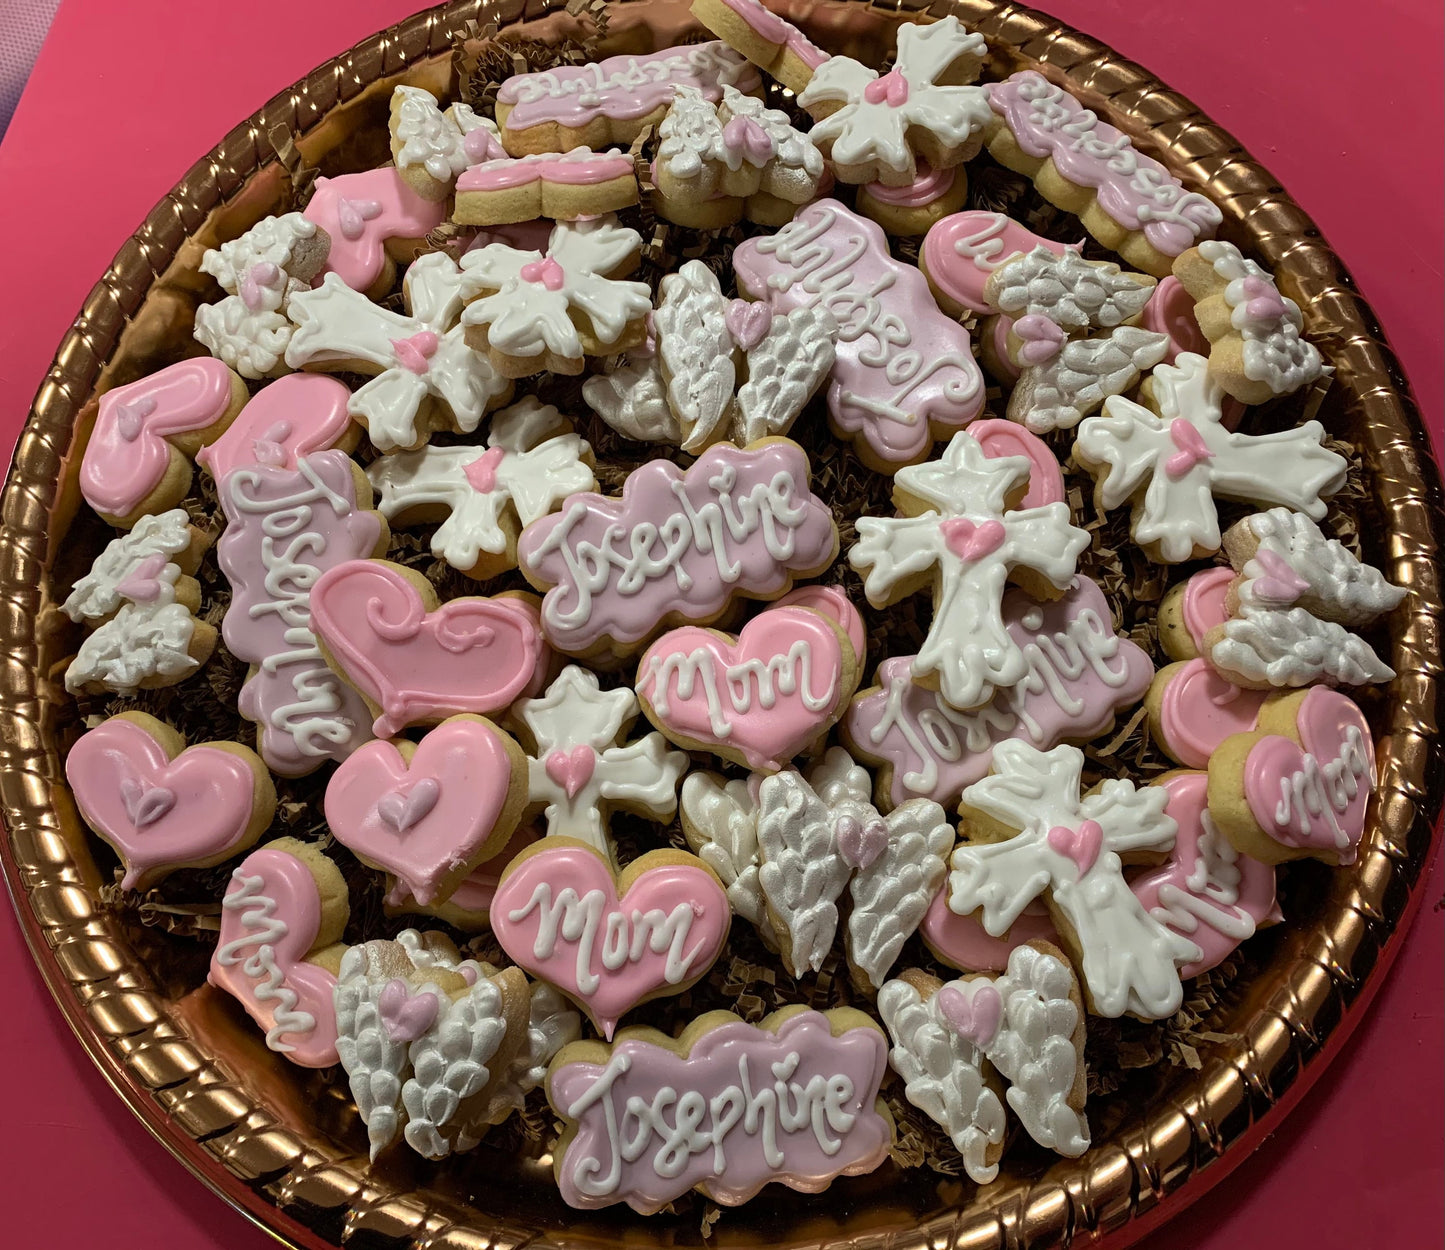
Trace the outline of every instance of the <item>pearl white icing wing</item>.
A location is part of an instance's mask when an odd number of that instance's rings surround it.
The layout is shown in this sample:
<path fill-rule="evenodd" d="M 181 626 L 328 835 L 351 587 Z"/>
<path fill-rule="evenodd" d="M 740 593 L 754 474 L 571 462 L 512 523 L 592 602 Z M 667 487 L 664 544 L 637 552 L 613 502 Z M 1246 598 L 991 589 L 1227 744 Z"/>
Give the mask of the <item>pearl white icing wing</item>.
<path fill-rule="evenodd" d="M 177 681 L 200 667 L 189 651 L 196 620 L 184 605 L 162 599 L 150 603 L 125 603 L 116 614 L 85 638 L 65 674 L 66 690 L 74 693 L 91 684 L 100 684 L 114 694 L 133 694 L 145 679 L 156 677 Z"/>
<path fill-rule="evenodd" d="M 758 877 L 772 919 L 786 945 L 794 975 L 819 970 L 831 947 L 838 923 L 837 901 L 848 882 L 850 869 L 838 853 L 832 813 L 797 772 L 785 771 L 763 779 L 759 789 L 758 843 L 763 860 Z"/>
<path fill-rule="evenodd" d="M 169 559 L 188 549 L 190 542 L 189 516 L 183 508 L 176 508 L 163 513 L 143 516 L 130 531 L 112 540 L 94 561 L 89 572 L 77 580 L 61 608 L 75 622 L 99 620 L 116 611 L 127 600 L 119 587 L 143 561 L 158 555 Z"/>
<path fill-rule="evenodd" d="M 1168 336 L 1125 325 L 1104 337 L 1069 341 L 1047 364 L 1025 368 L 1010 398 L 1007 415 L 1037 434 L 1072 427 L 1110 397 L 1127 391 L 1143 372 L 1163 361 L 1169 344 Z"/>
<path fill-rule="evenodd" d="M 219 248 L 206 251 L 199 264 L 201 271 L 212 275 L 229 295 L 239 295 L 243 284 L 256 265 L 270 264 L 285 272 L 290 267 L 297 245 L 313 238 L 318 228 L 300 212 L 264 218 L 239 237 L 221 244 Z"/>
<path fill-rule="evenodd" d="M 680 444 L 683 437 L 682 427 L 670 408 L 660 367 L 655 355 L 628 359 L 610 373 L 591 376 L 583 383 L 583 398 L 605 423 L 624 436 L 640 441 Z"/>
<path fill-rule="evenodd" d="M 442 112 L 435 96 L 423 89 L 409 86 L 397 86 L 395 90 L 390 125 L 394 140 L 401 145 L 395 157 L 398 168 L 422 167 L 431 178 L 448 184 L 469 165 L 470 159 L 465 149 L 462 130 L 455 120 Z"/>
<path fill-rule="evenodd" d="M 217 303 L 198 306 L 195 315 L 193 337 L 212 355 L 244 377 L 254 379 L 269 377 L 280 368 L 284 372 L 284 359 L 293 334 L 292 323 L 279 311 L 263 308 L 253 310 L 238 296 L 229 296 Z"/>
<path fill-rule="evenodd" d="M 786 434 L 804 406 L 832 369 L 838 326 L 831 314 L 820 304 L 773 316 L 771 327 L 759 343 L 747 353 L 747 380 L 738 391 L 738 409 L 734 424 L 734 441 L 744 445 L 768 436 Z"/>
<path fill-rule="evenodd" d="M 495 1124 L 512 1111 L 522 1109 L 528 1094 L 544 1082 L 551 1058 L 566 1045 L 578 1039 L 581 1033 L 581 1016 L 560 993 L 545 983 L 538 982 L 531 985 L 527 1039 L 494 1089 L 487 1119 Z"/>
<path fill-rule="evenodd" d="M 1016 319 L 1032 315 L 1044 316 L 1069 331 L 1116 327 L 1141 313 L 1154 292 L 1155 281 L 1121 271 L 1117 264 L 1095 264 L 1084 260 L 1077 250 L 1067 249 L 1060 254 L 1041 244 L 1029 252 L 1001 265 L 988 285 L 996 309 Z"/>
<path fill-rule="evenodd" d="M 1074 971 L 1056 957 L 1026 945 L 1011 951 L 1006 972 L 994 982 L 1003 1002 L 1002 1025 L 985 1050 L 987 1057 L 1011 1083 L 1005 1098 L 1035 1141 L 1068 1157 L 1080 1156 L 1090 1145 L 1090 1133 L 1086 1117 L 1068 1102 L 1084 1059 L 1072 1040 L 1080 1012 L 1069 994 L 1074 984 Z"/>
<path fill-rule="evenodd" d="M 1299 687 L 1322 681 L 1345 685 L 1366 685 L 1391 680 L 1396 674 L 1363 639 L 1335 623 L 1317 618 L 1301 607 L 1285 611 L 1251 610 L 1225 623 L 1223 637 L 1213 644 L 1209 658 L 1216 667 L 1252 682 L 1263 682 L 1276 687 Z"/>
<path fill-rule="evenodd" d="M 391 1040 L 380 1016 L 379 997 L 389 978 L 379 962 L 379 950 L 384 944 L 367 943 L 349 948 L 343 957 L 334 994 L 337 1028 L 337 1053 L 348 1076 L 350 1089 L 367 1130 L 372 1160 L 396 1138 L 401 1128 L 402 1077 L 408 1065 L 407 1044 Z"/>
<path fill-rule="evenodd" d="M 1343 458 L 1321 446 L 1323 427 L 1315 420 L 1291 429 L 1259 436 L 1230 431 L 1222 425 L 1222 390 L 1209 374 L 1205 358 L 1181 352 L 1173 366 L 1157 365 L 1152 376 L 1158 414 L 1120 395 L 1105 400 L 1103 415 L 1086 418 L 1080 425 L 1074 453 L 1092 463 L 1108 466 L 1097 493 L 1104 508 L 1112 508 L 1134 498 L 1133 536 L 1142 545 L 1156 544 L 1165 562 L 1188 560 L 1197 550 L 1217 551 L 1221 541 L 1214 496 L 1291 507 L 1318 519 L 1326 513 L 1323 499 L 1344 484 L 1347 465 Z"/>
<path fill-rule="evenodd" d="M 476 1144 L 476 1138 L 452 1122 L 463 1100 L 481 1091 L 492 1077 L 488 1065 L 507 1034 L 501 989 L 490 979 L 480 975 L 461 998 L 454 1000 L 428 983 L 415 992 L 432 992 L 438 996 L 438 1015 L 429 1029 L 409 1045 L 408 1058 L 411 1070 L 400 1091 L 408 1119 L 402 1133 L 408 1145 L 427 1158 L 443 1158 L 454 1149 L 465 1150 Z"/>
<path fill-rule="evenodd" d="M 908 981 L 893 980 L 883 984 L 878 995 L 878 1009 L 894 1043 L 890 1053 L 890 1064 L 904 1080 L 907 1100 L 943 1128 L 962 1157 L 967 1173 L 976 1183 L 987 1184 L 997 1176 L 997 1165 L 986 1162 L 989 1148 L 1003 1143 L 1006 1116 L 996 1093 L 982 1077 L 982 1057 L 977 1047 L 950 1028 L 938 1012 L 935 995 L 925 1001 Z"/>
<path fill-rule="evenodd" d="M 734 913 L 751 922 L 767 940 L 775 940 L 758 877 L 757 807 L 745 780 L 724 781 L 717 774 L 693 771 L 683 780 L 680 803 L 684 817 L 683 829 L 691 848 L 722 880 Z"/>
<path fill-rule="evenodd" d="M 845 932 L 851 962 L 863 972 L 872 986 L 880 986 L 908 938 L 915 932 L 947 875 L 945 858 L 955 841 L 954 831 L 940 805 L 926 798 L 906 801 L 883 818 L 889 832 L 885 852 L 854 874 L 850 888 L 852 907 Z M 870 804 L 872 819 L 880 818 Z"/>
<path fill-rule="evenodd" d="M 1345 626 L 1364 625 L 1396 607 L 1407 591 L 1388 582 L 1380 571 L 1363 563 L 1335 539 L 1327 539 L 1314 522 L 1302 514 L 1283 508 L 1274 508 L 1245 519 L 1241 526 L 1253 534 L 1261 547 L 1285 562 L 1293 572 L 1308 583 L 1310 598 L 1325 610 L 1321 614 Z M 1291 605 L 1271 599 L 1259 582 L 1266 572 L 1255 558 L 1239 570 L 1243 575 L 1236 588 L 1241 604 L 1251 608 L 1285 608 Z"/>
<path fill-rule="evenodd" d="M 682 445 L 684 450 L 699 451 L 720 438 L 719 428 L 731 411 L 736 375 L 733 359 L 734 345 L 726 323 L 728 302 L 713 271 L 696 259 L 662 280 L 658 305 L 652 316 L 657 355 L 666 379 L 669 404 L 687 433 Z"/>

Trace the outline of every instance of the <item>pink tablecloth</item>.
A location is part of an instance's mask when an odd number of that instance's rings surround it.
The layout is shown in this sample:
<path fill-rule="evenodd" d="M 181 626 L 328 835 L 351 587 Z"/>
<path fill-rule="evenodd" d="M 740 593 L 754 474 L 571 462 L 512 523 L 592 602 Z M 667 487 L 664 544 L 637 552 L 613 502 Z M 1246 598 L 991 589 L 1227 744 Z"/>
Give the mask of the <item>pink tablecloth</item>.
<path fill-rule="evenodd" d="M 117 248 L 167 188 L 235 122 L 326 57 L 422 6 L 402 0 L 267 0 L 177 5 L 171 0 L 66 0 L 0 153 L 0 238 L 11 241 L 4 268 L 8 313 L 0 322 L 0 456 L 7 452 L 62 333 Z M 1347 261 L 1392 339 L 1437 434 L 1442 414 L 1441 9 L 1433 0 L 1394 0 L 1369 6 L 1220 0 L 1206 6 L 1104 0 L 1050 0 L 1041 5 L 1147 65 L 1239 136 L 1283 180 Z M 1440 1245 L 1442 1176 L 1442 910 L 1427 904 L 1375 1009 L 1335 1065 L 1279 1132 L 1244 1167 L 1148 1245 L 1154 1250 Z M 0 1220 L 6 1245 L 255 1250 L 272 1243 L 197 1184 L 146 1133 L 105 1086 L 48 1002 L 5 906 L 0 908 L 0 981 L 11 994 L 0 1039 L 0 1175 L 10 1199 Z M 170 52 L 160 60 L 151 51 L 159 34 Z"/>

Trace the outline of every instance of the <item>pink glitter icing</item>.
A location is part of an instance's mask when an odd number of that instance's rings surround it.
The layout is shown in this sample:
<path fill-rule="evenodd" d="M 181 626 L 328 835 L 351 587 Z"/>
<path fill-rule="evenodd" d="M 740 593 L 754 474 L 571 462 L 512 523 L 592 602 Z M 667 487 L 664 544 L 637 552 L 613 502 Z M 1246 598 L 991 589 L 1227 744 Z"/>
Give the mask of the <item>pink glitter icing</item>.
<path fill-rule="evenodd" d="M 756 33 L 767 42 L 777 46 L 784 46 L 810 69 L 817 69 L 829 56 L 814 44 L 795 26 L 773 13 L 757 0 L 722 0 L 723 4 L 739 16 Z"/>
<path fill-rule="evenodd" d="M 392 167 L 387 167 L 331 178 L 319 177 L 303 215 L 331 235 L 331 246 L 324 272 L 315 280 L 319 284 L 324 273 L 335 272 L 350 288 L 365 292 L 379 280 L 386 262 L 385 242 L 390 239 L 420 239 L 437 228 L 446 217 L 446 203 L 423 200 Z M 378 212 L 357 209 L 359 204 L 376 205 Z"/>
<path fill-rule="evenodd" d="M 775 442 L 749 451 L 721 443 L 707 450 L 686 472 L 667 460 L 654 459 L 628 475 L 620 500 L 589 492 L 570 496 L 558 511 L 529 525 L 518 541 L 518 560 L 536 582 L 552 586 L 544 598 L 542 620 L 548 639 L 562 650 L 583 651 L 608 638 L 627 645 L 647 640 L 669 614 L 684 619 L 711 618 L 737 593 L 764 596 L 782 589 L 791 571 L 813 570 L 826 563 L 837 542 L 831 511 L 808 490 L 809 463 L 801 449 L 787 442 Z"/>
<path fill-rule="evenodd" d="M 777 312 L 818 305 L 829 309 L 841 326 L 827 402 L 835 428 L 845 436 L 861 440 L 879 461 L 895 467 L 926 458 L 937 427 L 952 430 L 966 425 L 982 411 L 985 387 L 972 353 L 968 332 L 940 311 L 920 270 L 892 259 L 882 228 L 829 198 L 803 207 L 791 223 L 772 235 L 749 239 L 735 249 L 733 262 L 740 288 L 751 298 L 768 301 Z"/>
<path fill-rule="evenodd" d="M 670 104 L 676 85 L 696 86 L 710 103 L 719 101 L 724 83 L 748 94 L 760 85 L 760 75 L 744 58 L 719 40 L 640 55 L 620 55 L 591 63 L 517 75 L 507 79 L 498 90 L 497 104 L 509 108 L 504 125 L 506 130 L 519 130 L 550 122 L 577 129 L 602 116 L 615 120 L 630 120 L 645 116 Z"/>
<path fill-rule="evenodd" d="M 820 1192 L 837 1176 L 870 1172 L 885 1160 L 892 1135 L 874 1103 L 887 1066 L 888 1042 L 877 1026 L 858 1025 L 834 1035 L 827 1015 L 809 1010 L 789 1017 L 773 1032 L 737 1020 L 705 1032 L 682 1057 L 656 1033 L 624 1038 L 614 1046 L 607 1066 L 575 1061 L 552 1069 L 547 1090 L 554 1109 L 578 1123 L 556 1166 L 560 1194 L 569 1205 L 586 1209 L 626 1202 L 639 1213 L 651 1213 L 696 1186 L 721 1205 L 739 1205 L 772 1181 L 806 1192 Z M 676 1125 L 683 1105 L 696 1108 L 702 1122 L 686 1133 Z M 676 1150 L 664 1150 L 665 1141 L 679 1142 Z M 765 1143 L 776 1143 L 772 1160 Z"/>
<path fill-rule="evenodd" d="M 947 194 L 954 184 L 957 172 L 953 169 L 936 170 L 920 163 L 918 174 L 913 183 L 902 187 L 891 187 L 881 183 L 869 183 L 865 189 L 870 197 L 881 203 L 905 207 L 924 207 L 933 203 Z"/>
<path fill-rule="evenodd" d="M 1051 157 L 1060 174 L 1071 183 L 1096 189 L 1099 206 L 1115 221 L 1130 231 L 1142 231 L 1147 241 L 1166 256 L 1177 256 L 1203 238 L 1210 238 L 1223 219 L 1219 209 L 1199 193 L 1187 191 L 1162 164 L 1136 150 L 1127 136 L 1101 120 L 1077 100 L 1034 70 L 1025 70 L 989 87 L 992 108 L 1003 117 L 1021 149 L 1031 157 Z"/>
<path fill-rule="evenodd" d="M 1085 740 L 1107 729 L 1117 710 L 1140 699 L 1151 682 L 1154 668 L 1146 652 L 1127 639 L 1114 633 L 1106 597 L 1094 582 L 1080 575 L 1060 600 L 1039 603 L 1017 588 L 1007 592 L 1002 603 L 1007 630 L 1024 651 L 1030 667 L 1025 679 L 981 708 L 962 713 L 946 704 L 938 692 L 914 685 L 911 678 L 912 656 L 892 657 L 878 665 L 877 688 L 854 700 L 843 720 L 844 734 L 859 754 L 882 763 L 892 771 L 887 798 L 892 806 L 917 797 L 929 797 L 947 806 L 956 803 L 963 789 L 988 774 L 994 744 L 1005 738 L 1019 738 L 1044 751 L 1067 739 Z"/>
<path fill-rule="evenodd" d="M 103 393 L 99 399 L 94 428 L 80 464 L 79 482 L 82 495 L 95 511 L 121 517 L 135 510 L 163 480 L 175 453 L 165 438 L 213 426 L 231 406 L 232 372 L 218 359 L 198 357 L 174 363 L 146 377 Z"/>
<path fill-rule="evenodd" d="M 228 526 L 217 547 L 219 565 L 231 583 L 234 595 L 221 627 L 226 645 L 237 658 L 253 666 L 237 700 L 242 715 L 258 723 L 259 752 L 271 770 L 290 776 L 304 775 L 328 759 L 343 759 L 368 737 L 370 716 L 360 696 L 329 669 L 318 648 L 311 627 L 312 588 L 323 571 L 373 551 L 381 533 L 380 517 L 357 501 L 353 463 L 343 451 L 325 450 L 301 458 L 294 469 L 269 466 L 238 467 L 223 480 L 219 493 Z"/>
<path fill-rule="evenodd" d="M 592 185 L 631 175 L 634 170 L 632 158 L 614 148 L 601 154 L 581 147 L 565 154 L 541 154 L 487 161 L 470 167 L 459 176 L 455 187 L 458 192 L 488 192 L 510 189 L 537 181 L 566 185 Z"/>

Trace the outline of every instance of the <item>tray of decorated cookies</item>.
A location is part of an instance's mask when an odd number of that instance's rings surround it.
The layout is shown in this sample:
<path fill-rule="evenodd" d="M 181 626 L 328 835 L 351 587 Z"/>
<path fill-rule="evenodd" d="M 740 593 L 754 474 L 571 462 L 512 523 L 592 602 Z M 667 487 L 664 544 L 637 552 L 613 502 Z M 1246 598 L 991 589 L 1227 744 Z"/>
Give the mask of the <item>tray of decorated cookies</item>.
<path fill-rule="evenodd" d="M 33 410 L 5 496 L 4 865 L 38 963 L 85 1045 L 129 1103 L 198 1176 L 293 1244 L 453 1247 L 627 1243 L 1015 1247 L 1131 1241 L 1235 1167 L 1319 1072 L 1367 1005 L 1415 908 L 1439 802 L 1439 485 L 1411 399 L 1369 311 L 1307 218 L 1226 134 L 1135 66 L 1035 13 L 983 0 L 891 12 L 841 0 L 593 4 L 456 4 L 414 17 L 324 66 L 227 136 L 158 207 L 95 289 Z"/>

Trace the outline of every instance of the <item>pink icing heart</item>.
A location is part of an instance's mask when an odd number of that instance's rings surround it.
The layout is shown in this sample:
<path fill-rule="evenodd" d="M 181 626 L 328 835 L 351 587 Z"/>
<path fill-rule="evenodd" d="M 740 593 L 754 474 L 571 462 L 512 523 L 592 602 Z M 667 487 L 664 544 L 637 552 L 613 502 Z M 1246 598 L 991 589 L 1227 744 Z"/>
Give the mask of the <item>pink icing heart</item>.
<path fill-rule="evenodd" d="M 899 70 L 895 69 L 887 74 L 869 83 L 864 90 L 864 98 L 868 103 L 877 104 L 886 102 L 890 107 L 898 107 L 907 102 L 909 95 L 908 83 Z"/>
<path fill-rule="evenodd" d="M 990 520 L 977 524 L 966 517 L 944 519 L 939 528 L 948 547 L 959 559 L 970 562 L 978 560 L 997 550 L 1008 537 L 1004 524 L 997 520 Z"/>
<path fill-rule="evenodd" d="M 265 301 L 265 291 L 277 287 L 281 280 L 281 270 L 272 262 L 260 262 L 250 267 L 241 283 L 240 296 L 248 309 L 255 311 L 261 308 Z"/>
<path fill-rule="evenodd" d="M 388 1037 L 394 1042 L 414 1042 L 431 1028 L 438 1015 L 439 1003 L 436 994 L 429 991 L 410 994 L 407 984 L 399 978 L 388 981 L 378 997 L 379 1014 Z"/>
<path fill-rule="evenodd" d="M 267 1045 L 301 1066 L 324 1067 L 337 1063 L 334 997 L 336 978 L 323 968 L 304 959 L 318 939 L 322 914 L 320 898 L 315 880 L 307 866 L 289 853 L 266 847 L 250 854 L 234 872 L 223 902 L 219 940 L 207 977 L 211 984 L 235 996 L 260 1027 L 267 1029 Z"/>
<path fill-rule="evenodd" d="M 215 424 L 228 412 L 233 400 L 233 374 L 221 361 L 208 357 L 195 357 L 173 364 L 135 382 L 107 391 L 98 401 L 94 428 L 82 458 L 79 479 L 82 495 L 91 506 L 106 516 L 123 516 L 133 511 L 162 481 L 176 453 L 166 440 L 179 434 L 202 431 Z"/>
<path fill-rule="evenodd" d="M 980 1048 L 986 1048 L 996 1037 L 1002 1016 L 1002 999 L 996 987 L 990 983 L 983 983 L 974 990 L 971 997 L 954 985 L 947 985 L 938 990 L 938 1007 L 946 1022 L 953 1031 Z"/>
<path fill-rule="evenodd" d="M 1064 345 L 1067 337 L 1063 329 L 1051 319 L 1040 314 L 1030 314 L 1017 319 L 1012 326 L 1013 333 L 1023 342 L 1018 351 L 1019 364 L 1026 366 L 1040 366 L 1055 358 Z"/>
<path fill-rule="evenodd" d="M 671 737 L 727 747 L 742 756 L 749 768 L 775 771 L 827 730 L 848 691 L 843 688 L 843 649 L 837 632 L 821 614 L 798 606 L 767 609 L 747 623 L 735 641 L 700 627 L 682 627 L 663 635 L 645 653 L 639 666 L 637 686 L 650 720 Z"/>
<path fill-rule="evenodd" d="M 502 447 L 490 447 L 464 469 L 464 474 L 472 488 L 481 493 L 488 493 L 495 489 L 497 469 L 506 453 Z"/>
<path fill-rule="evenodd" d="M 1102 847 L 1102 829 L 1098 822 L 1085 819 L 1076 830 L 1063 826 L 1055 826 L 1049 829 L 1047 839 L 1049 846 L 1075 863 L 1080 877 L 1084 876 L 1094 864 Z"/>
<path fill-rule="evenodd" d="M 485 126 L 478 126 L 463 135 L 463 147 L 469 159 L 474 163 L 490 160 L 507 158 L 507 152 Z"/>
<path fill-rule="evenodd" d="M 431 356 L 435 354 L 440 342 L 438 335 L 431 330 L 422 330 L 406 338 L 389 340 L 398 362 L 403 368 L 418 375 L 428 373 L 430 366 L 429 361 Z"/>
<path fill-rule="evenodd" d="M 584 1007 L 610 1040 L 618 1019 L 644 998 L 693 981 L 710 967 L 722 949 L 730 924 L 730 905 L 717 879 L 699 863 L 662 862 L 649 867 L 650 854 L 629 867 L 636 874 L 620 900 L 613 873 L 597 852 L 577 844 L 544 847 L 509 866 L 491 903 L 490 922 L 499 944 L 518 966 L 557 987 Z"/>
<path fill-rule="evenodd" d="M 760 124 L 751 118 L 739 115 L 731 118 L 723 128 L 723 142 L 728 149 L 741 153 L 750 164 L 761 166 L 774 156 L 775 147 L 772 139 Z"/>
<path fill-rule="evenodd" d="M 725 324 L 736 345 L 745 352 L 750 351 L 761 341 L 771 326 L 773 313 L 766 302 L 737 299 L 730 302 L 725 313 Z"/>
<path fill-rule="evenodd" d="M 392 741 L 368 742 L 340 764 L 326 787 L 324 813 L 334 836 L 363 859 L 394 875 L 422 904 L 431 902 L 439 885 L 461 862 L 474 862 L 494 839 L 497 822 L 507 805 L 513 769 L 502 736 L 485 721 L 461 718 L 443 723 L 423 737 L 408 761 Z"/>
<path fill-rule="evenodd" d="M 560 290 L 564 282 L 564 274 L 559 262 L 548 256 L 537 261 L 531 262 L 523 266 L 520 271 L 520 277 L 527 282 L 539 283 L 551 292 Z"/>
<path fill-rule="evenodd" d="M 205 744 L 186 748 L 171 761 L 162 747 L 139 723 L 118 716 L 83 734 L 66 758 L 66 776 L 84 820 L 114 847 L 125 865 L 124 887 L 134 889 L 152 869 L 220 855 L 243 839 L 251 821 L 255 781 L 250 765 L 238 754 Z"/>
<path fill-rule="evenodd" d="M 365 223 L 380 216 L 383 206 L 376 200 L 351 199 L 339 197 L 337 205 L 337 214 L 341 232 L 344 238 L 353 241 L 361 237 L 365 229 Z"/>
<path fill-rule="evenodd" d="M 1315 686 L 1302 699 L 1295 718 L 1299 742 L 1280 735 L 1265 735 L 1249 750 L 1244 769 L 1244 791 L 1252 815 L 1267 835 L 1287 847 L 1346 864 L 1353 862 L 1364 830 L 1365 813 L 1375 778 L 1373 744 L 1368 722 L 1352 700 L 1333 690 Z"/>
<path fill-rule="evenodd" d="M 1165 465 L 1166 475 L 1176 480 L 1185 476 L 1197 465 L 1213 458 L 1215 454 L 1207 446 L 1198 429 L 1187 419 L 1180 417 L 1173 420 L 1170 425 L 1170 438 L 1179 450 L 1168 458 Z"/>
<path fill-rule="evenodd" d="M 1171 756 L 1189 768 L 1206 769 L 1213 753 L 1227 737 L 1254 729 L 1267 692 L 1240 689 L 1219 674 L 1201 657 L 1185 663 L 1165 685 L 1160 704 L 1158 731 Z"/>
<path fill-rule="evenodd" d="M 839 818 L 835 825 L 835 836 L 839 853 L 845 862 L 854 869 L 866 869 L 886 850 L 888 842 L 888 832 L 886 824 L 881 820 L 870 820 L 865 824 L 849 814 Z"/>
<path fill-rule="evenodd" d="M 198 452 L 196 459 L 219 484 L 236 468 L 258 464 L 294 470 L 297 457 L 333 447 L 351 428 L 348 387 L 335 378 L 318 374 L 294 373 L 269 383 L 251 400 L 218 440 Z"/>
<path fill-rule="evenodd" d="M 396 833 L 404 833 L 428 815 L 435 806 L 440 794 L 440 786 L 434 777 L 423 777 L 408 788 L 402 788 L 383 796 L 377 803 L 377 813 L 383 823 Z"/>
<path fill-rule="evenodd" d="M 544 766 L 547 776 L 556 784 L 562 788 L 568 799 L 573 799 L 590 780 L 594 774 L 597 758 L 595 750 L 590 745 L 582 744 L 573 748 L 570 754 L 560 749 L 552 751 L 546 758 Z"/>
<path fill-rule="evenodd" d="M 373 727 L 377 737 L 389 737 L 405 725 L 463 712 L 487 715 L 506 707 L 524 692 L 541 661 L 543 644 L 535 610 L 527 601 L 511 598 L 461 598 L 428 612 L 415 583 L 398 567 L 382 561 L 354 560 L 337 565 L 320 576 L 311 593 L 311 625 L 351 683 L 380 710 Z"/>
<path fill-rule="evenodd" d="M 1243 281 L 1243 291 L 1247 299 L 1245 307 L 1247 315 L 1255 321 L 1276 321 L 1282 319 L 1287 311 L 1283 299 L 1274 285 L 1266 280 L 1256 276 L 1248 276 Z"/>
<path fill-rule="evenodd" d="M 1263 572 L 1263 576 L 1253 578 L 1252 594 L 1275 605 L 1286 606 L 1295 603 L 1304 592 L 1310 589 L 1310 583 L 1300 576 L 1285 559 L 1272 550 L 1261 547 L 1256 552 L 1253 558 Z"/>
<path fill-rule="evenodd" d="M 138 603 L 152 603 L 160 597 L 162 585 L 160 576 L 169 562 L 165 553 L 157 553 L 142 559 L 115 587 L 119 594 Z"/>

